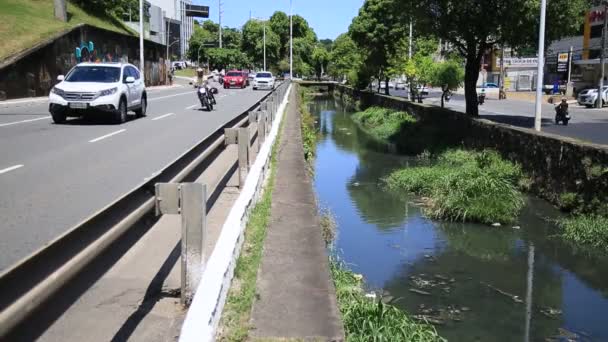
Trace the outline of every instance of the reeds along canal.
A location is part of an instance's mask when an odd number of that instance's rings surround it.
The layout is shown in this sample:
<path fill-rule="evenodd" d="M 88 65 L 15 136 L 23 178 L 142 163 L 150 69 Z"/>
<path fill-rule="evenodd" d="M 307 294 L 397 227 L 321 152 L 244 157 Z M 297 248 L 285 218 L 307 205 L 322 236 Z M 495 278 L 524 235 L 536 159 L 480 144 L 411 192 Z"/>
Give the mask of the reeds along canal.
<path fill-rule="evenodd" d="M 495 227 L 485 224 L 453 223 L 431 220 L 423 215 L 419 197 L 387 191 L 380 181 L 393 171 L 418 165 L 419 158 L 388 153 L 354 123 L 349 112 L 331 97 L 315 99 L 311 105 L 311 113 L 316 116 L 321 136 L 317 143 L 314 171 L 315 187 L 320 205 L 329 208 L 336 218 L 338 229 L 334 247 L 355 272 L 363 275 L 370 290 L 376 290 L 412 316 L 433 323 L 441 335 L 451 341 L 608 341 L 608 257 L 573 247 L 554 237 L 556 227 L 552 221 L 561 214 L 548 203 L 533 197 L 526 197 L 525 205 L 515 223 Z"/>

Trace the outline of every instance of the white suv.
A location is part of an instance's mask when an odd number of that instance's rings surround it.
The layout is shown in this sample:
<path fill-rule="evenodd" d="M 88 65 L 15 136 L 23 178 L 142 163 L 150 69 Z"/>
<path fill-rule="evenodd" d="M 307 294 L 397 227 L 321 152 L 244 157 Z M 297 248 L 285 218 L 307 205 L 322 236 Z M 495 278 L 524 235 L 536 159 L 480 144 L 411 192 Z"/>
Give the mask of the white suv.
<path fill-rule="evenodd" d="M 264 71 L 262 72 L 258 72 L 253 80 L 253 88 L 254 90 L 261 89 L 274 89 L 275 85 L 275 80 L 271 72 Z"/>
<path fill-rule="evenodd" d="M 49 110 L 55 123 L 64 123 L 67 116 L 81 116 L 90 111 L 99 111 L 111 114 L 114 121 L 118 123 L 124 123 L 127 118 L 127 110 L 134 110 L 137 117 L 145 116 L 147 104 L 145 86 L 139 70 L 134 65 L 123 63 L 80 63 L 70 70 L 67 76 L 60 75 L 57 79 L 61 82 L 52 88 L 49 97 Z"/>

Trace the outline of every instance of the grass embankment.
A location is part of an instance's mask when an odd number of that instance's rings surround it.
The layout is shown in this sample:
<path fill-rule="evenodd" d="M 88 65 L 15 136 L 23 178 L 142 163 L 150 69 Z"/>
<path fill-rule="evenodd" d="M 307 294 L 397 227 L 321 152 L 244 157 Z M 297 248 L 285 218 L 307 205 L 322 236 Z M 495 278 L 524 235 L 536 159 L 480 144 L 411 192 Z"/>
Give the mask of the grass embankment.
<path fill-rule="evenodd" d="M 519 166 L 504 160 L 495 151 L 485 150 L 480 152 L 457 149 L 444 152 L 435 159 L 430 161 L 431 166 L 423 166 L 406 168 L 393 173 L 385 180 L 389 189 L 400 191 L 406 191 L 425 196 L 425 212 L 432 218 L 456 221 L 469 221 L 490 224 L 497 223 L 511 223 L 515 221 L 524 204 L 523 194 L 519 190 L 523 183 L 524 178 L 522 170 Z"/>
<path fill-rule="evenodd" d="M 312 95 L 314 90 L 308 87 L 298 86 L 300 90 L 299 95 L 300 97 L 299 108 L 301 116 L 301 130 L 303 142 L 304 156 L 309 165 L 313 163 L 316 151 L 316 144 L 318 137 L 318 131 L 315 122 L 315 118 L 310 112 L 309 105 L 314 96 Z"/>
<path fill-rule="evenodd" d="M 375 341 L 379 342 L 406 341 L 424 342 L 429 341 L 445 341 L 437 333 L 433 326 L 416 322 L 410 319 L 407 314 L 394 306 L 383 302 L 382 298 L 367 298 L 363 290 L 363 277 L 352 272 L 342 263 L 330 257 L 330 269 L 335 285 L 339 308 L 341 313 L 347 342 L 362 342 Z"/>
<path fill-rule="evenodd" d="M 353 114 L 353 120 L 359 124 L 365 130 L 375 138 L 389 142 L 393 141 L 395 136 L 401 131 L 402 125 L 411 125 L 416 123 L 418 121 L 413 116 L 405 112 L 401 112 L 379 107 L 370 107 L 364 111 Z"/>
<path fill-rule="evenodd" d="M 64 23 L 54 18 L 54 7 L 53 0 L 1 0 L 0 5 L 0 13 L 2 13 L 0 24 L 0 60 L 20 51 L 29 48 L 42 41 L 58 33 L 76 26 L 82 23 L 126 34 L 134 33 L 119 20 L 86 12 L 72 3 L 68 1 L 68 22 Z"/>
<path fill-rule="evenodd" d="M 570 216 L 561 219 L 557 222 L 561 230 L 560 235 L 566 240 L 583 247 L 589 246 L 608 253 L 608 204 L 603 201 L 596 198 L 589 200 L 585 200 L 576 193 L 563 193 L 560 199 L 561 206 L 564 211 L 570 212 Z"/>
<path fill-rule="evenodd" d="M 175 70 L 175 76 L 190 77 L 196 77 L 196 70 L 192 68 L 187 68 L 185 69 Z"/>
<path fill-rule="evenodd" d="M 256 296 L 256 280 L 261 261 L 263 246 L 270 218 L 271 211 L 272 193 L 274 186 L 278 148 L 281 138 L 279 133 L 272 149 L 270 173 L 267 185 L 261 200 L 253 207 L 245 232 L 245 240 L 235 268 L 234 276 L 223 311 L 217 340 L 222 341 L 243 341 L 247 340 L 250 327 L 249 323 L 252 306 Z"/>

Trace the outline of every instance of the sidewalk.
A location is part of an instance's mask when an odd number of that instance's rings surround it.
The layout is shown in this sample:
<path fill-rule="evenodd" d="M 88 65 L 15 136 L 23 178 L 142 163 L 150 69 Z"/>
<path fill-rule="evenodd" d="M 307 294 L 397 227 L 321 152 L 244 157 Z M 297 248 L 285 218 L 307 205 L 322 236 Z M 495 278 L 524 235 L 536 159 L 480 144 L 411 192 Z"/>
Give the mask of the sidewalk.
<path fill-rule="evenodd" d="M 261 265 L 257 281 L 258 300 L 254 303 L 251 322 L 254 329 L 251 334 L 254 340 L 289 339 L 340 341 L 345 338 L 340 315 L 337 306 L 334 286 L 329 274 L 328 258 L 321 232 L 320 223 L 310 177 L 305 164 L 297 103 L 297 92 L 293 91 L 290 95 L 278 158 L 276 183 L 273 192 L 270 223 L 264 245 Z"/>

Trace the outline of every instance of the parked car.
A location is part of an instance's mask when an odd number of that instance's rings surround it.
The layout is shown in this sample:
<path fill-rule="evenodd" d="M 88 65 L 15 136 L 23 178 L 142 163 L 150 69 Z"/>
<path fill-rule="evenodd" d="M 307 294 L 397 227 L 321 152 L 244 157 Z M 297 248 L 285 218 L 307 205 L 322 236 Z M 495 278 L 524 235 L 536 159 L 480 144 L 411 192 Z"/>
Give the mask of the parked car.
<path fill-rule="evenodd" d="M 425 85 L 418 85 L 417 88 L 418 93 L 423 96 L 425 96 L 429 95 L 429 91 L 427 86 Z"/>
<path fill-rule="evenodd" d="M 228 88 L 235 87 L 244 88 L 246 87 L 247 79 L 244 75 L 242 71 L 234 70 L 227 72 L 224 78 L 224 83 L 223 85 L 225 89 Z"/>
<path fill-rule="evenodd" d="M 397 90 L 401 89 L 405 90 L 406 89 L 408 85 L 404 82 L 401 82 L 399 81 L 395 83 L 395 89 Z"/>
<path fill-rule="evenodd" d="M 254 90 L 261 89 L 274 89 L 275 85 L 275 81 L 273 76 L 271 72 L 267 72 L 266 71 L 262 72 L 258 72 L 253 80 L 253 88 Z"/>
<path fill-rule="evenodd" d="M 578 104 L 585 106 L 589 108 L 596 106 L 598 93 L 598 89 L 589 88 L 591 89 L 586 89 L 580 92 L 579 92 L 577 100 Z M 603 100 L 602 106 L 608 101 L 608 86 L 604 86 L 602 94 L 602 102 Z"/>
<path fill-rule="evenodd" d="M 82 116 L 92 111 L 104 112 L 110 115 L 116 123 L 126 122 L 128 110 L 133 110 L 138 117 L 145 116 L 147 108 L 147 97 L 144 83 L 139 70 L 133 65 L 125 63 L 80 63 L 70 70 L 66 76 L 60 75 L 56 78 L 60 82 L 52 88 L 49 97 L 49 110 L 55 123 L 64 123 L 67 116 Z"/>

